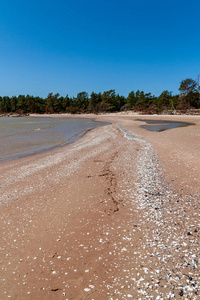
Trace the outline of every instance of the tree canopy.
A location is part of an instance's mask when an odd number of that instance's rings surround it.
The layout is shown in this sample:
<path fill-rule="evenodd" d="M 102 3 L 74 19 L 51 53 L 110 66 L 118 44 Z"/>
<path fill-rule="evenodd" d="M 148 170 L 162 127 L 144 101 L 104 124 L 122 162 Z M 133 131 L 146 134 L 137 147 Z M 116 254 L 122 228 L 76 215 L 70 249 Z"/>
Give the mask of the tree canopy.
<path fill-rule="evenodd" d="M 199 92 L 197 86 L 197 81 L 194 80 L 190 78 L 186 79 L 181 81 L 179 89 L 180 93 L 180 105 L 190 108 L 191 106 L 196 107 L 198 106 L 199 102 Z"/>
<path fill-rule="evenodd" d="M 172 93 L 166 90 L 161 93 L 158 97 L 140 90 L 132 91 L 128 94 L 127 98 L 116 93 L 114 89 L 98 93 L 92 92 L 90 97 L 86 91 L 78 93 L 76 97 L 71 98 L 67 95 L 64 97 L 57 93 L 55 94 L 49 93 L 46 98 L 36 97 L 29 95 L 22 95 L 9 97 L 7 96 L 0 97 L 0 113 L 41 113 L 39 114 L 48 113 L 91 113 L 112 112 L 116 112 L 122 110 L 129 110 L 141 111 L 145 113 L 161 113 L 166 110 L 183 109 L 187 109 L 191 107 L 196 108 L 200 108 L 199 92 L 197 86 L 197 82 L 192 79 L 186 79 L 181 81 L 179 89 L 180 93 L 179 95 L 172 95 Z"/>

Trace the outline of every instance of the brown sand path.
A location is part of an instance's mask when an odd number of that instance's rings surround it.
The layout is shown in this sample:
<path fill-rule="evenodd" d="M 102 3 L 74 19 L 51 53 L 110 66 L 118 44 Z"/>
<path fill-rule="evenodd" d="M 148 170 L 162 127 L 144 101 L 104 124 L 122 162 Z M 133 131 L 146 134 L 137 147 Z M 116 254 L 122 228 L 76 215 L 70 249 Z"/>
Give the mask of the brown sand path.
<path fill-rule="evenodd" d="M 2 237 L 0 244 L 1 257 L 0 290 L 0 299 L 159 299 L 199 299 L 199 185 L 198 180 L 200 173 L 200 121 L 199 117 L 188 117 L 187 120 L 198 125 L 156 133 L 146 131 L 138 126 L 142 123 L 135 120 L 136 116 L 98 116 L 98 120 L 112 121 L 112 125 L 96 129 L 87 133 L 85 137 L 73 144 L 45 153 L 3 163 L 0 170 L 1 212 L 0 224 Z M 150 116 L 147 118 L 174 118 L 180 120 L 186 117 L 160 117 Z"/>

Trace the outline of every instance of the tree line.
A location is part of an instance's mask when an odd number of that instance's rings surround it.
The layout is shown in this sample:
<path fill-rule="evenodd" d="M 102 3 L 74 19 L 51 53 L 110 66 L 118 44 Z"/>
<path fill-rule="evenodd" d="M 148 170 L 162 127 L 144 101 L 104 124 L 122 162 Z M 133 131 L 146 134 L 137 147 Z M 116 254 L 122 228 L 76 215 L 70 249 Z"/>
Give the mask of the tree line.
<path fill-rule="evenodd" d="M 73 114 L 78 113 L 88 113 L 115 112 L 129 110 L 140 111 L 146 113 L 161 113 L 164 111 L 181 110 L 183 111 L 191 108 L 200 109 L 200 98 L 199 87 L 196 81 L 192 79 L 185 79 L 180 84 L 179 90 L 181 94 L 174 95 L 170 92 L 166 90 L 164 91 L 157 97 L 150 93 L 146 93 L 143 91 L 131 91 L 127 98 L 116 93 L 114 89 L 100 93 L 92 92 L 90 97 L 86 91 L 78 93 L 76 97 L 70 97 L 67 95 L 64 97 L 58 94 L 49 93 L 46 98 L 36 97 L 28 95 L 22 95 L 10 97 L 6 96 L 0 97 L 0 114 L 11 113 L 17 113 L 22 114 L 33 113 L 37 113 L 41 114 L 45 113 L 49 114 L 56 113 L 69 113 Z"/>

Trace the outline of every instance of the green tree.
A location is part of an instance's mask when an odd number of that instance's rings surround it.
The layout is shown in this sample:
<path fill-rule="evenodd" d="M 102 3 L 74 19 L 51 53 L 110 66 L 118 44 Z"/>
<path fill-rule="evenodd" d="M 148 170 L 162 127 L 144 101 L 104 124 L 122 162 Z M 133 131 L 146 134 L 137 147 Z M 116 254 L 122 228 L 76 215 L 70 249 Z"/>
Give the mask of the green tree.
<path fill-rule="evenodd" d="M 179 95 L 175 95 L 171 96 L 169 108 L 171 110 L 175 110 L 176 109 L 179 102 Z"/>
<path fill-rule="evenodd" d="M 172 97 L 171 92 L 170 92 L 166 90 L 164 91 L 160 94 L 160 95 L 157 100 L 157 104 L 159 111 L 161 111 L 165 109 L 168 110 L 170 106 L 171 100 Z"/>
<path fill-rule="evenodd" d="M 2 96 L 1 103 L 1 109 L 0 107 L 1 112 L 6 113 L 12 112 L 11 111 L 11 102 L 9 97 L 8 96 L 4 96 L 3 98 Z"/>
<path fill-rule="evenodd" d="M 0 95 L 0 113 L 3 113 L 3 108 L 2 97 Z"/>
<path fill-rule="evenodd" d="M 107 111 L 112 112 L 117 110 L 116 97 L 115 90 L 108 90 L 110 91 L 105 91 L 102 95 L 102 109 L 103 107 L 104 111 Z"/>
<path fill-rule="evenodd" d="M 28 112 L 27 97 L 26 99 L 25 95 L 19 95 L 18 97 L 17 106 L 17 110 L 23 113 L 27 113 Z"/>
<path fill-rule="evenodd" d="M 115 98 L 115 107 L 116 111 L 120 111 L 121 108 L 125 106 L 124 105 L 128 102 L 126 102 L 126 98 L 125 97 L 118 94 L 117 94 Z"/>
<path fill-rule="evenodd" d="M 147 106 L 146 104 L 146 100 L 144 91 L 137 91 L 136 94 L 136 104 L 137 108 L 142 109 Z"/>
<path fill-rule="evenodd" d="M 59 93 L 58 93 L 54 95 L 52 94 L 54 93 L 49 93 L 46 99 L 46 101 L 47 105 L 45 109 L 46 113 L 51 113 L 58 112 L 59 108 L 60 108 L 59 97 L 60 96 Z"/>
<path fill-rule="evenodd" d="M 63 107 L 65 112 L 70 113 L 71 109 L 71 108 L 73 105 L 73 103 L 72 98 L 70 98 L 67 94 L 63 100 Z"/>
<path fill-rule="evenodd" d="M 10 99 L 11 103 L 11 112 L 15 112 L 17 110 L 17 106 L 18 100 L 16 96 L 11 97 L 11 101 Z"/>
<path fill-rule="evenodd" d="M 89 112 L 94 113 L 98 113 L 99 104 L 100 104 L 102 100 L 102 96 L 101 93 L 98 93 L 98 94 L 94 92 L 92 92 L 90 96 L 89 103 Z"/>
<path fill-rule="evenodd" d="M 58 94 L 55 94 L 53 98 L 54 98 L 53 101 L 54 112 L 59 113 L 64 111 L 63 106 L 63 102 L 64 98 L 63 97 L 59 97 L 61 96 L 57 93 Z"/>
<path fill-rule="evenodd" d="M 134 91 L 131 91 L 128 96 L 127 99 L 127 104 L 130 109 L 133 109 L 135 107 L 137 100 L 136 96 Z"/>
<path fill-rule="evenodd" d="M 26 96 L 27 108 L 27 109 L 29 113 L 36 113 L 36 101 L 35 97 L 28 95 Z"/>
<path fill-rule="evenodd" d="M 81 111 L 82 113 L 87 111 L 89 103 L 88 93 L 84 92 L 81 92 L 77 94 L 77 97 L 73 99 L 73 106 L 76 111 L 80 113 Z"/>
<path fill-rule="evenodd" d="M 186 79 L 181 81 L 179 89 L 180 93 L 180 101 L 184 106 L 184 104 L 187 106 L 188 110 L 193 103 L 194 106 L 199 95 L 199 92 L 197 88 L 197 82 L 194 80 L 190 78 Z"/>

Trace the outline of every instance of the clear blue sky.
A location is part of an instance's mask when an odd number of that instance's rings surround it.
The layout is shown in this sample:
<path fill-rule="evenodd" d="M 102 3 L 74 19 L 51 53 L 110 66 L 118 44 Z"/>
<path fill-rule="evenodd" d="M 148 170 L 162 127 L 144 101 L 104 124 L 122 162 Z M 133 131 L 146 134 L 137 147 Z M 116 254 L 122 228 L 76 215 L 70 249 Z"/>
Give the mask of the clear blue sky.
<path fill-rule="evenodd" d="M 158 95 L 164 90 L 168 90 L 176 94 L 181 80 L 188 78 L 196 79 L 200 71 L 200 36 L 199 32 L 200 0 L 194 0 L 113 0 L 54 0 L 0 0 L 0 96 L 26 94 L 44 97 L 50 92 L 57 93 L 63 95 L 76 96 L 77 92 L 87 91 L 90 95 L 91 91 L 100 92 L 111 89 L 115 89 L 117 93 L 127 96 L 130 91 L 139 89 Z"/>

